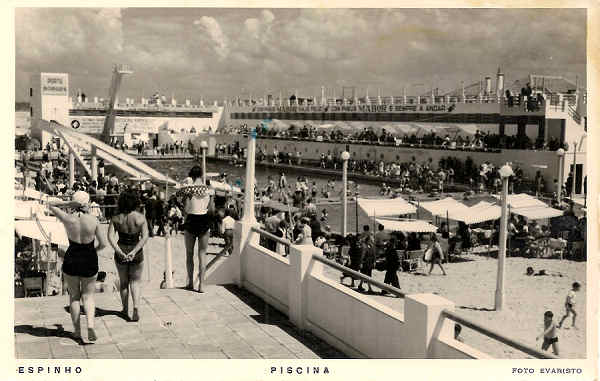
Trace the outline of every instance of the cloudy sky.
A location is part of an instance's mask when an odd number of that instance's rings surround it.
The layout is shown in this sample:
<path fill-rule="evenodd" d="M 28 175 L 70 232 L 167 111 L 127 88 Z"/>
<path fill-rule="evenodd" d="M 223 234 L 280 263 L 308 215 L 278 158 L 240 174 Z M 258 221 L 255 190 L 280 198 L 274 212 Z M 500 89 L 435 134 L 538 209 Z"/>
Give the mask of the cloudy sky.
<path fill-rule="evenodd" d="M 502 67 L 508 82 L 532 73 L 558 75 L 585 83 L 586 53 L 586 10 L 564 9 L 505 10 L 501 9 L 231 9 L 176 8 L 130 9 L 18 8 L 16 14 L 16 100 L 27 100 L 30 74 L 41 71 L 69 73 L 71 93 L 79 87 L 89 96 L 107 97 L 112 63 L 128 63 L 135 71 L 124 80 L 120 96 L 137 98 L 158 92 L 181 99 L 220 99 L 251 93 L 259 97 L 268 93 L 289 95 L 295 89 L 303 96 L 320 96 L 320 87 L 336 88 L 336 94 L 340 94 L 342 86 L 355 86 L 362 95 L 369 86 L 370 95 L 376 95 L 378 87 L 384 95 L 400 95 L 404 86 L 409 86 L 409 93 L 424 93 L 434 84 L 443 91 L 459 87 L 460 82 L 473 83 L 490 74 L 494 79 L 498 66 Z"/>

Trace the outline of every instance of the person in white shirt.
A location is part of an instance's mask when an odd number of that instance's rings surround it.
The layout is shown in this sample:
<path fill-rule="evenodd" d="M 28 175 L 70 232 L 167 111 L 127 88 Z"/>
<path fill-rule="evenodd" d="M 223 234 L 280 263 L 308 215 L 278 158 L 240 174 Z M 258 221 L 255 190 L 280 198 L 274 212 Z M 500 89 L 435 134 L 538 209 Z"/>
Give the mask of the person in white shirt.
<path fill-rule="evenodd" d="M 190 171 L 189 175 L 193 183 L 192 185 L 184 187 L 178 191 L 177 196 L 183 198 L 186 216 L 184 227 L 185 227 L 186 263 L 187 275 L 187 284 L 185 288 L 190 290 L 194 290 L 194 252 L 196 241 L 198 241 L 199 283 L 198 292 L 203 293 L 204 267 L 204 263 L 213 219 L 214 205 L 214 190 L 210 189 L 203 183 L 202 179 L 203 171 L 201 167 L 196 165 Z"/>
<path fill-rule="evenodd" d="M 223 249 L 219 255 L 231 255 L 233 246 L 233 240 L 235 224 L 235 220 L 231 217 L 231 209 L 219 210 L 219 214 L 226 216 L 222 219 L 221 226 L 221 232 L 225 241 L 225 245 Z"/>

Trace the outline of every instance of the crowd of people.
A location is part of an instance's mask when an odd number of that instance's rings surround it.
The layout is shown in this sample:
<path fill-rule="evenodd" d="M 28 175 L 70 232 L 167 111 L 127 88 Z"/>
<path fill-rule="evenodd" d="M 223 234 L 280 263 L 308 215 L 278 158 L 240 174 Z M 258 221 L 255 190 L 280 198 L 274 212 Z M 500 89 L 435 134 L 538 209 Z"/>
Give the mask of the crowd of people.
<path fill-rule="evenodd" d="M 185 239 L 188 280 L 187 288 L 194 289 L 194 246 L 198 245 L 199 292 L 203 292 L 202 283 L 205 257 L 209 236 L 221 237 L 226 241 L 221 255 L 230 255 L 233 245 L 233 224 L 242 214 L 241 196 L 229 192 L 218 195 L 202 184 L 202 169 L 196 166 L 190 172 L 186 186 L 192 191 L 174 193 L 168 197 L 157 186 L 147 183 L 130 183 L 105 172 L 104 163 L 100 159 L 97 180 L 90 181 L 84 176 L 78 176 L 72 187 L 68 186 L 66 173 L 67 157 L 63 151 L 50 148 L 49 152 L 58 152 L 55 159 L 44 156 L 34 180 L 35 189 L 50 195 L 62 196 L 72 200 L 54 204 L 50 208 L 65 225 L 70 242 L 63 268 L 71 300 L 70 311 L 75 327 L 79 327 L 79 299 L 86 310 L 89 328 L 88 337 L 95 338 L 88 310 L 93 311 L 93 293 L 97 270 L 97 251 L 110 244 L 114 251 L 119 276 L 124 318 L 129 319 L 128 310 L 129 292 L 133 301 L 132 320 L 139 321 L 140 279 L 144 261 L 143 248 L 149 237 L 182 232 Z M 369 277 L 374 269 L 386 270 L 385 283 L 400 288 L 397 272 L 402 266 L 405 253 L 427 248 L 430 274 L 437 264 L 443 274 L 447 274 L 442 264 L 456 250 L 468 250 L 474 243 L 471 227 L 461 223 L 454 234 L 444 222 L 438 234 L 388 232 L 380 225 L 375 233 L 365 224 L 362 232 L 343 237 L 331 230 L 327 209 L 318 211 L 317 198 L 330 198 L 339 193 L 337 185 L 332 179 L 320 187 L 303 176 L 298 177 L 293 185 L 282 171 L 278 180 L 269 176 L 264 187 L 255 187 L 255 196 L 259 203 L 257 219 L 269 233 L 295 244 L 309 244 L 321 248 L 325 256 L 334 259 Z M 382 182 L 380 194 L 392 197 L 402 192 L 438 190 L 442 192 L 446 185 L 470 177 L 468 182 L 473 189 L 499 190 L 498 169 L 488 161 L 478 166 L 469 159 L 464 164 L 450 157 L 436 164 L 430 159 L 421 163 L 413 156 L 409 162 L 384 162 L 349 160 L 349 170 L 401 179 L 401 187 L 393 189 Z M 508 227 L 514 243 L 522 236 L 538 238 L 550 235 L 547 228 L 515 218 Z M 288 246 L 262 236 L 262 245 L 282 255 L 288 255 Z M 217 146 L 222 154 L 244 156 L 239 144 Z M 320 165 L 326 168 L 340 168 L 339 160 L 328 153 L 322 157 Z M 372 292 L 371 284 L 367 282 L 368 291 L 363 290 L 363 281 L 350 274 L 342 274 L 341 283 L 349 276 L 353 284 L 358 281 L 358 291 Z M 106 237 L 99 233 L 99 221 L 108 220 L 109 228 Z M 259 159 L 279 161 L 281 152 L 270 157 L 259 149 Z M 571 232 L 585 234 L 585 219 Z M 523 176 L 517 166 L 512 184 L 517 184 Z M 536 190 L 543 189 L 543 179 L 540 174 L 536 179 Z M 360 194 L 359 185 L 355 183 L 350 195 Z M 341 246 L 349 246 L 347 255 L 342 255 Z M 227 176 L 223 174 L 219 180 L 228 184 Z M 94 250 L 94 239 L 98 240 L 99 246 Z M 497 243 L 497 235 L 490 240 Z"/>
<path fill-rule="evenodd" d="M 540 139 L 533 140 L 526 135 L 504 135 L 476 130 L 473 135 L 467 133 L 439 134 L 434 131 L 427 132 L 397 133 L 382 128 L 378 134 L 373 127 L 365 127 L 361 130 L 350 133 L 337 128 L 319 128 L 313 125 L 305 124 L 301 127 L 292 124 L 287 128 L 274 128 L 267 122 L 261 122 L 255 126 L 256 136 L 263 137 L 316 141 L 365 143 L 377 145 L 385 145 L 455 150 L 469 150 L 482 151 L 504 149 L 518 149 L 555 150 L 566 147 L 566 144 L 561 144 L 557 138 L 552 137 L 548 140 Z M 251 132 L 247 123 L 236 126 L 226 127 L 219 132 L 223 133 L 247 134 Z"/>

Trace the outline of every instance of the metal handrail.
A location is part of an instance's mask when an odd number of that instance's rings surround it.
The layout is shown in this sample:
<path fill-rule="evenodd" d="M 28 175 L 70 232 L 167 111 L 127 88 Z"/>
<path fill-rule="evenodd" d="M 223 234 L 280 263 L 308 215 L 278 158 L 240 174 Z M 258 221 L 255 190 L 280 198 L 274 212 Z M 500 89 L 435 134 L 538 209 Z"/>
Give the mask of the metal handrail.
<path fill-rule="evenodd" d="M 446 309 L 442 311 L 442 316 L 461 324 L 491 338 L 539 359 L 558 359 L 560 358 L 550 353 L 543 352 L 528 345 L 507 337 L 501 333 L 492 329 L 484 327 L 478 323 L 463 317 L 452 311 Z"/>
<path fill-rule="evenodd" d="M 354 278 L 364 281 L 381 289 L 399 297 L 404 299 L 405 294 L 397 288 L 383 283 L 363 274 L 351 269 L 336 262 L 328 259 L 324 257 L 317 255 L 313 255 L 313 259 L 345 273 L 350 275 Z"/>
<path fill-rule="evenodd" d="M 253 231 L 267 237 L 268 238 L 275 241 L 288 247 L 292 244 L 289 240 L 285 239 L 283 239 L 269 232 L 254 226 L 252 226 L 250 231 Z"/>

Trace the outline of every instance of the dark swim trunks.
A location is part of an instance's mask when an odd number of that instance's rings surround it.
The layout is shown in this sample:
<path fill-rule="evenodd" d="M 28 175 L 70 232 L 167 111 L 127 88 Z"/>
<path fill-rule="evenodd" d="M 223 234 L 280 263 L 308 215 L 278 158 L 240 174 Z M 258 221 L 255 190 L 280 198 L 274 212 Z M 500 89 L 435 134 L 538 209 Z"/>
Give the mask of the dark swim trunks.
<path fill-rule="evenodd" d="M 62 269 L 65 274 L 72 276 L 85 277 L 87 278 L 95 276 L 98 272 L 98 258 L 93 239 L 90 243 L 82 244 L 69 240 L 69 246 L 65 254 Z"/>
<path fill-rule="evenodd" d="M 184 227 L 186 231 L 196 236 L 201 236 L 205 234 L 210 228 L 212 226 L 213 220 L 212 216 L 209 214 L 201 214 L 203 215 L 195 214 L 188 214 L 185 221 Z"/>
<path fill-rule="evenodd" d="M 546 348 L 547 348 L 551 345 L 558 342 L 558 337 L 550 338 L 548 338 L 544 337 L 543 347 Z"/>

